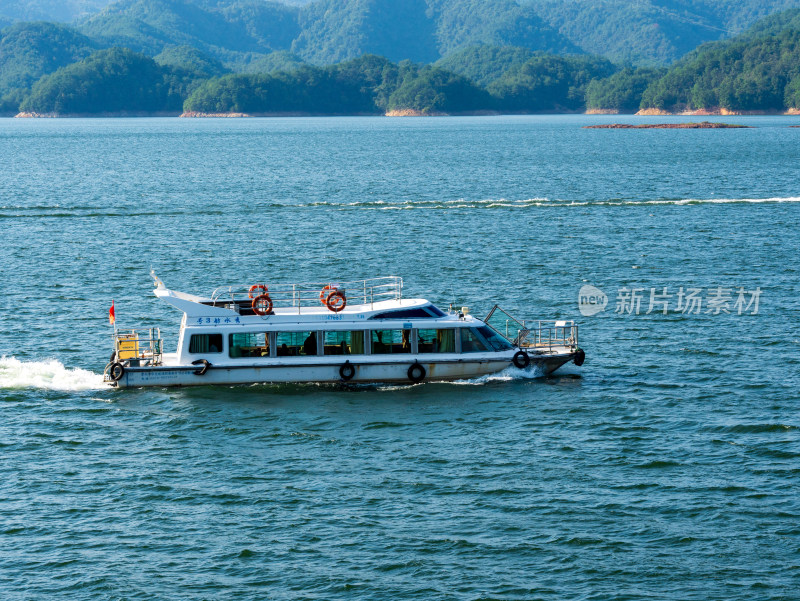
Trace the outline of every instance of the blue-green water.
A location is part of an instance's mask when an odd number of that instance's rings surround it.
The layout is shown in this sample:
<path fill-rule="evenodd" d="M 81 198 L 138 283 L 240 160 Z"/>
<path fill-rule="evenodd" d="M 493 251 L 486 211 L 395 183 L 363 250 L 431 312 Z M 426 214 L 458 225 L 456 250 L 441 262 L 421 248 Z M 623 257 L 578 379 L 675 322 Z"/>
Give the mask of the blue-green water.
<path fill-rule="evenodd" d="M 0 129 L 0 596 L 4 599 L 800 599 L 800 350 L 799 315 L 800 131 L 791 117 L 738 119 L 758 128 L 743 130 L 583 130 L 580 125 L 610 120 L 603 117 L 502 117 L 421 119 L 360 118 L 241 120 L 1 120 Z M 510 373 L 476 382 L 348 389 L 315 386 L 126 390 L 106 390 L 97 380 L 111 350 L 106 312 L 113 298 L 120 326 L 159 326 L 173 348 L 180 315 L 151 296 L 150 267 L 172 288 L 206 294 L 220 284 L 401 275 L 408 294 L 485 313 L 495 301 L 526 318 L 578 319 L 587 362 L 548 379 L 529 379 Z M 732 290 L 719 314 L 676 311 L 679 289 L 699 288 L 706 304 L 717 287 Z M 578 311 L 578 290 L 590 283 L 610 297 L 606 311 L 586 318 Z M 625 289 L 641 288 L 641 311 L 615 312 Z M 760 292 L 758 311 L 735 306 L 738 288 Z M 651 289 L 670 294 L 668 315 L 649 308 Z"/>

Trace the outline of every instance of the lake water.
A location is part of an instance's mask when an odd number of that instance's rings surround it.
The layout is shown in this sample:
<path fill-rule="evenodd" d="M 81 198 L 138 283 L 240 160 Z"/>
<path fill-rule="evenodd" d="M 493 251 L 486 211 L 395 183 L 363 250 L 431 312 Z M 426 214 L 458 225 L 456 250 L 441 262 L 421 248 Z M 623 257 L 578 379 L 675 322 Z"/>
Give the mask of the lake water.
<path fill-rule="evenodd" d="M 800 132 L 793 118 L 724 118 L 757 126 L 740 130 L 585 130 L 582 125 L 613 121 L 658 121 L 666 118 L 551 116 L 419 119 L 341 118 L 218 120 L 0 120 L 0 596 L 4 599 L 744 599 L 797 599 L 800 594 L 800 285 Z M 529 379 L 513 371 L 476 381 L 397 387 L 264 386 L 109 391 L 100 376 L 111 350 L 107 312 L 113 298 L 120 327 L 159 327 L 173 349 L 180 315 L 151 295 L 150 267 L 172 288 L 204 294 L 223 284 L 401 275 L 408 294 L 485 314 L 495 302 L 524 318 L 578 319 L 587 362 L 546 379 Z M 589 284 L 607 295 L 606 310 L 588 317 L 579 312 L 578 291 Z"/>

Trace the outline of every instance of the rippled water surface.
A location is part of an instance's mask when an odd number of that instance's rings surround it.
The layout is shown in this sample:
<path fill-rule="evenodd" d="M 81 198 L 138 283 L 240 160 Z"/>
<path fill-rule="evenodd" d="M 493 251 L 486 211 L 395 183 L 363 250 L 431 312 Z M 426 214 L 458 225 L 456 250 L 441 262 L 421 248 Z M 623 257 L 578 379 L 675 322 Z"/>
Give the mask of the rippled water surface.
<path fill-rule="evenodd" d="M 0 120 L 0 596 L 4 599 L 798 599 L 800 587 L 800 350 L 799 313 L 800 133 L 791 118 L 738 119 L 757 127 L 743 130 L 583 130 L 606 117 L 500 117 L 420 119 L 353 118 L 218 120 Z M 587 362 L 542 380 L 512 371 L 475 381 L 396 387 L 265 386 L 110 391 L 99 376 L 111 351 L 107 310 L 113 298 L 121 327 L 159 327 L 174 348 L 180 315 L 151 296 L 150 267 L 172 288 L 205 294 L 221 284 L 401 275 L 408 293 L 483 314 L 496 302 L 525 318 L 578 319 Z M 609 296 L 605 311 L 586 317 L 578 311 L 578 289 L 591 283 Z M 677 311 L 679 289 L 701 289 L 700 312 Z M 758 312 L 734 305 L 739 289 L 760 292 Z M 715 289 L 730 289 L 731 301 L 716 315 L 707 303 Z M 654 292 L 670 294 L 668 314 L 649 304 Z M 640 289 L 640 310 L 624 305 L 625 290 Z"/>

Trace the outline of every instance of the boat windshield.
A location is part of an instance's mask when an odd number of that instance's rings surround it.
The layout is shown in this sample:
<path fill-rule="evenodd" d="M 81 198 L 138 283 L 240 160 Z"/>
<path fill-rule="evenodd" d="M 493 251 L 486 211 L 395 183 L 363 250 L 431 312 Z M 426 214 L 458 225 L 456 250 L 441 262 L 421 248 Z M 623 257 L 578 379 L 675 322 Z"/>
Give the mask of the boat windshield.
<path fill-rule="evenodd" d="M 494 351 L 502 351 L 509 350 L 513 348 L 509 341 L 488 326 L 482 326 L 477 329 L 487 341 Z"/>

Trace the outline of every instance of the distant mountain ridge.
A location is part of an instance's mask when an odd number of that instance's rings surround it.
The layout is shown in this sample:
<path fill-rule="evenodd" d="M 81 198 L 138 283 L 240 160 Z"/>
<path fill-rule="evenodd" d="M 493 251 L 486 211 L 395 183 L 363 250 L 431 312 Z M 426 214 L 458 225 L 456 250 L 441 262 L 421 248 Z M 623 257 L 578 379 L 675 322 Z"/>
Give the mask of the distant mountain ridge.
<path fill-rule="evenodd" d="M 635 2 L 628 0 L 520 0 L 523 5 L 532 7 L 552 27 L 586 52 L 603 55 L 615 61 L 653 66 L 672 63 L 702 43 L 728 38 L 739 33 L 763 17 L 789 8 L 800 7 L 800 0 L 639 0 Z"/>
<path fill-rule="evenodd" d="M 381 60 L 366 63 L 373 92 L 367 111 L 413 109 L 424 113 L 484 111 L 517 112 L 576 112 L 588 108 L 633 111 L 638 107 L 666 111 L 705 109 L 793 111 L 800 103 L 800 9 L 791 9 L 765 17 L 735 37 L 700 44 L 668 68 L 660 64 L 683 37 L 660 37 L 666 26 L 650 27 L 649 38 L 636 29 L 649 21 L 626 20 L 631 4 L 608 0 L 609 12 L 605 21 L 590 21 L 609 28 L 618 17 L 621 33 L 607 38 L 608 45 L 646 39 L 646 47 L 667 53 L 635 65 L 611 61 L 601 53 L 586 53 L 578 38 L 552 15 L 543 19 L 536 11 L 546 5 L 583 14 L 584 0 L 425 0 L 319 0 L 300 7 L 268 0 L 122 0 L 72 25 L 43 22 L 17 22 L 0 30 L 0 113 L 12 113 L 29 98 L 45 107 L 54 97 L 71 98 L 81 76 L 91 77 L 99 90 L 110 81 L 102 72 L 106 67 L 123 69 L 127 89 L 140 91 L 131 79 L 142 72 L 158 90 L 140 102 L 172 111 L 201 87 L 207 106 L 232 106 L 213 97 L 233 91 L 258 98 L 280 83 L 285 92 L 280 107 L 292 106 L 290 91 L 311 95 L 326 90 L 365 100 L 350 88 L 362 80 L 327 68 L 373 55 Z M 728 0 L 644 0 L 635 7 L 643 16 L 654 11 L 677 22 L 706 29 L 722 13 L 731 28 L 755 8 L 751 0 L 735 6 Z M 312 112 L 330 105 L 308 99 L 304 110 Z M 394 76 L 372 73 L 378 67 L 388 69 Z M 569 27 L 587 26 L 577 19 Z M 791 0 L 764 0 L 774 5 Z M 259 100 L 253 106 L 272 106 Z"/>
<path fill-rule="evenodd" d="M 581 53 L 581 49 L 549 26 L 529 7 L 524 7 L 514 0 L 319 0 L 299 8 L 266 0 L 223 1 L 177 0 L 121 0 L 95 15 L 76 24 L 80 31 L 106 45 L 121 45 L 150 54 L 158 53 L 167 45 L 189 44 L 216 55 L 223 60 L 236 60 L 235 53 L 249 52 L 266 53 L 287 49 L 311 64 L 329 64 L 371 53 L 397 60 L 409 59 L 419 62 L 432 62 L 456 49 L 478 43 L 522 46 L 530 49 L 561 53 Z"/>
<path fill-rule="evenodd" d="M 116 0 L 1 0 L 0 5 L 0 27 L 5 19 L 9 23 L 19 21 L 39 21 L 70 22 L 78 18 L 90 15 L 98 12 Z"/>
<path fill-rule="evenodd" d="M 170 45 L 191 45 L 223 61 L 247 65 L 250 61 L 275 51 L 289 51 L 311 64 L 330 64 L 372 52 L 396 60 L 410 59 L 419 62 L 433 62 L 457 50 L 477 44 L 513 46 L 562 54 L 583 53 L 601 55 L 618 62 L 652 66 L 670 64 L 700 44 L 733 36 L 764 16 L 789 8 L 800 7 L 800 0 L 571 0 L 123 0 L 113 3 L 108 0 L 0 0 L 0 25 L 19 20 L 71 21 L 76 28 L 102 46 L 120 45 L 154 56 Z"/>
<path fill-rule="evenodd" d="M 800 9 L 790 9 L 763 19 L 734 38 L 701 45 L 668 69 L 624 69 L 607 78 L 592 81 L 585 92 L 588 109 L 634 112 L 640 109 L 650 114 L 679 113 L 712 114 L 797 112 L 800 107 Z"/>
<path fill-rule="evenodd" d="M 0 79 L 13 88 L 0 95 L 0 114 L 86 115 L 178 114 L 181 109 L 194 115 L 213 114 L 405 114 L 546 113 L 580 112 L 588 109 L 631 113 L 640 108 L 652 113 L 699 111 L 704 115 L 732 112 L 786 112 L 800 115 L 800 9 L 791 9 L 764 19 L 734 38 L 701 45 L 669 68 L 623 67 L 597 55 L 559 55 L 518 47 L 477 44 L 452 53 L 432 65 L 405 60 L 396 62 L 372 54 L 326 66 L 312 66 L 288 51 L 276 51 L 251 61 L 244 73 L 233 73 L 220 61 L 190 45 L 168 47 L 154 57 L 119 47 L 96 49 L 96 42 L 68 27 L 51 23 L 17 23 L 0 36 Z M 28 88 L 40 73 L 45 73 Z"/>

